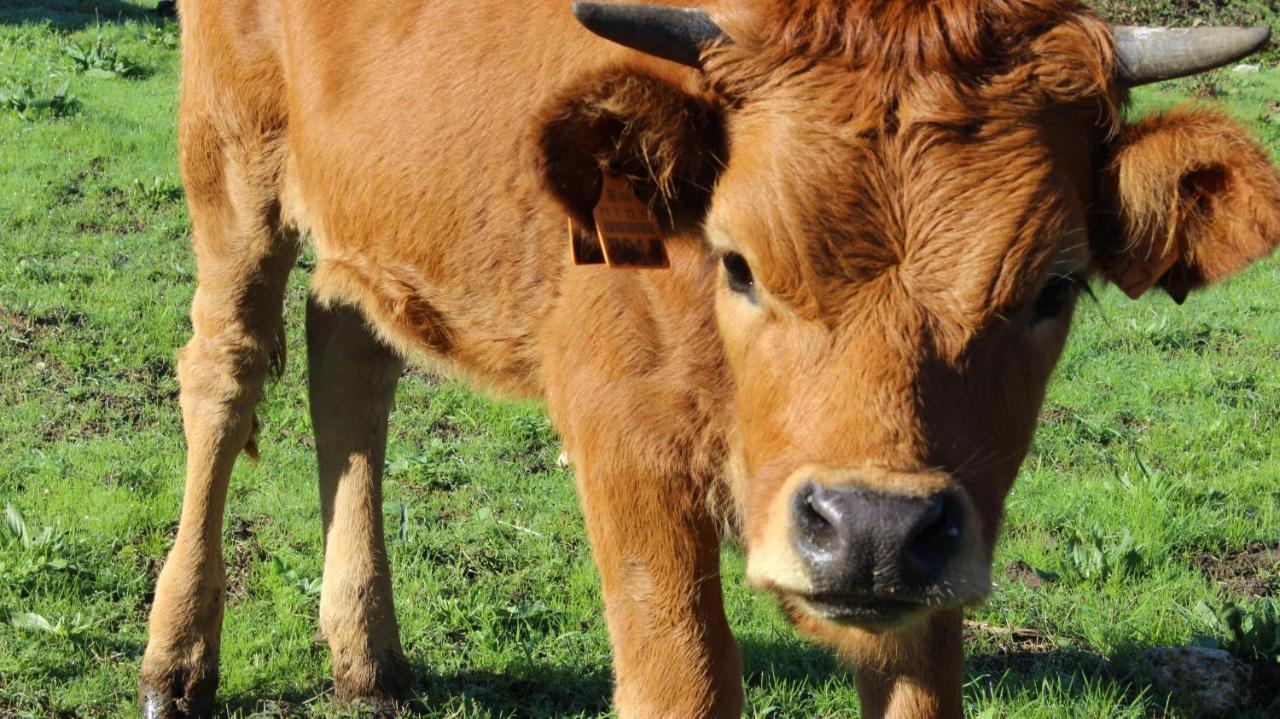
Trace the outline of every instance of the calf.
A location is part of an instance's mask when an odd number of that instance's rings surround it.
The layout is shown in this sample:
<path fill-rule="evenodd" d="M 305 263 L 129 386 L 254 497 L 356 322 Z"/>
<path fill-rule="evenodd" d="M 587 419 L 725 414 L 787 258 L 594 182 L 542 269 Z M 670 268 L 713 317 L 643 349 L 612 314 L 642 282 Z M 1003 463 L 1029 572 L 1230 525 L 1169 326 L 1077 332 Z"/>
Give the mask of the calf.
<path fill-rule="evenodd" d="M 749 583 L 777 595 L 798 628 L 854 663 L 865 716 L 961 716 L 962 608 L 985 598 L 1003 502 L 1028 447 L 1047 382 L 1066 338 L 1077 293 L 1099 274 L 1136 296 L 1156 286 L 1178 299 L 1270 252 L 1280 239 L 1280 180 L 1264 152 L 1233 122 L 1206 110 L 1183 110 L 1127 125 L 1121 115 L 1129 86 L 1217 67 L 1259 47 L 1266 32 L 1205 28 L 1180 33 L 1110 28 L 1076 0 L 754 0 L 699 9 L 487 0 L 355 1 L 336 12 L 323 0 L 180 0 L 183 40 L 180 148 L 198 268 L 191 342 L 180 352 L 181 405 L 189 455 L 180 531 L 158 581 L 139 690 L 147 717 L 207 714 L 215 694 L 225 582 L 220 540 L 228 479 L 240 451 L 255 452 L 253 408 L 281 345 L 284 282 L 303 241 L 318 254 L 306 319 L 310 395 L 318 458 L 325 548 L 320 614 L 339 699 L 384 705 L 404 695 L 413 680 L 398 639 L 379 507 L 388 414 L 405 358 L 441 365 L 497 394 L 543 398 L 573 464 L 602 585 L 622 717 L 736 717 L 743 702 L 739 657 L 722 608 L 718 550 L 727 534 L 744 543 Z"/>

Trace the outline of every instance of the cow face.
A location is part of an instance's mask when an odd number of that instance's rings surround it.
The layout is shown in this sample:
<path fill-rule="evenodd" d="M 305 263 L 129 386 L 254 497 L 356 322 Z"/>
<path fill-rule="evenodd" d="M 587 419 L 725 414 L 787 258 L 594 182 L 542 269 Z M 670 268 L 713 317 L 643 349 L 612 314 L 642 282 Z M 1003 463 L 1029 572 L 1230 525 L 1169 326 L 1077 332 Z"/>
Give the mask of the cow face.
<path fill-rule="evenodd" d="M 572 94 L 543 133 L 551 183 L 570 211 L 585 219 L 603 166 L 641 179 L 635 184 L 676 231 L 697 232 L 722 266 L 715 293 L 715 314 L 735 392 L 729 475 L 740 511 L 751 583 L 774 592 L 810 621 L 880 630 L 902 627 L 936 610 L 976 602 L 988 593 L 990 562 L 1005 497 L 1028 448 L 1048 380 L 1066 340 L 1075 302 L 1098 272 L 1137 294 L 1158 282 L 1177 299 L 1270 251 L 1280 239 L 1280 182 L 1264 153 L 1230 122 L 1204 112 L 1176 114 L 1123 127 L 1116 107 L 1124 101 L 1109 27 L 1071 3 L 1023 3 L 1003 17 L 988 5 L 951 16 L 919 3 L 864 17 L 800 18 L 807 27 L 828 27 L 828 36 L 816 36 L 781 17 L 739 17 L 730 32 L 736 41 L 706 53 L 697 79 L 615 70 Z"/>
<path fill-rule="evenodd" d="M 1050 128 L 1025 115 L 937 118 L 940 97 L 900 100 L 892 128 L 880 116 L 872 126 L 840 126 L 827 118 L 776 112 L 773 103 L 749 104 L 729 119 L 730 161 L 719 179 L 706 224 L 706 238 L 723 260 L 716 300 L 718 324 L 737 390 L 737 493 L 744 509 L 749 581 L 795 598 L 799 606 L 838 621 L 890 625 L 921 607 L 961 603 L 986 595 L 991 548 L 1003 500 L 1028 445 L 1047 380 L 1065 342 L 1076 296 L 1089 270 L 1090 161 L 1102 132 L 1087 121 Z"/>

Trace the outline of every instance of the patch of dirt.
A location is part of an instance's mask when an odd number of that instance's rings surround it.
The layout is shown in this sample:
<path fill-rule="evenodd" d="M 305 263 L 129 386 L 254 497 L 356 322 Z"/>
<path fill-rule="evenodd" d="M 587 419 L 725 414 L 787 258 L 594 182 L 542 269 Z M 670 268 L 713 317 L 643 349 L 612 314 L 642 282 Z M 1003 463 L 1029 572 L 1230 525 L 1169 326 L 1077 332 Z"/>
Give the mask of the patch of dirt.
<path fill-rule="evenodd" d="M 965 620 L 963 629 L 965 638 L 967 643 L 982 637 L 994 643 L 996 656 L 1017 658 L 1021 661 L 1032 662 L 1034 655 L 1052 652 L 1061 649 L 1061 643 L 1046 633 L 1036 629 L 1023 627 L 1004 627 L 973 620 Z"/>
<path fill-rule="evenodd" d="M 119 367 L 104 363 L 87 363 L 71 369 L 54 358 L 34 349 L 34 353 L 42 361 L 35 366 L 51 378 L 49 385 L 70 393 L 76 407 L 95 401 L 108 413 L 106 417 L 98 419 L 87 418 L 83 412 L 68 410 L 47 418 L 36 428 L 45 444 L 82 440 L 119 433 L 123 429 L 139 429 L 155 421 L 156 408 L 177 406 L 178 388 L 171 361 L 160 359 L 147 360 L 141 367 Z"/>
<path fill-rule="evenodd" d="M 1120 425 L 1131 434 L 1140 434 L 1146 431 L 1150 428 L 1150 422 L 1148 418 L 1140 417 L 1134 415 L 1126 411 L 1117 412 L 1116 418 Z"/>
<path fill-rule="evenodd" d="M 1069 413 L 1066 409 L 1059 407 L 1051 407 L 1042 411 L 1039 418 L 1040 423 L 1046 425 L 1057 424 L 1063 422 L 1069 417 Z"/>
<path fill-rule="evenodd" d="M 415 364 L 409 364 L 406 368 L 402 376 L 407 377 L 415 377 L 424 382 L 427 386 L 432 387 L 438 386 L 444 382 L 447 377 L 439 371 L 431 368 L 421 367 Z"/>
<path fill-rule="evenodd" d="M 464 435 L 466 430 L 449 414 L 442 414 L 433 419 L 429 430 L 432 436 L 438 437 L 443 440 L 454 440 Z"/>
<path fill-rule="evenodd" d="M 3 327 L 5 333 L 11 340 L 21 344 L 28 344 L 34 336 L 34 328 L 26 318 L 22 315 L 0 307 L 0 327 Z"/>
<path fill-rule="evenodd" d="M 53 205 L 59 205 L 76 204 L 84 201 L 84 193 L 81 185 L 87 180 L 105 177 L 106 159 L 102 157 L 95 157 L 90 162 L 88 167 L 77 172 L 73 178 L 60 185 L 53 186 L 51 190 Z"/>
<path fill-rule="evenodd" d="M 53 309 L 43 313 L 33 313 L 0 308 L 0 326 L 11 341 L 28 348 L 41 338 L 66 328 L 77 328 L 83 326 L 88 318 L 81 311 Z"/>
<path fill-rule="evenodd" d="M 267 559 L 268 554 L 260 542 L 257 535 L 258 527 L 269 520 L 260 516 L 249 519 L 241 518 L 233 518 L 227 531 L 230 544 L 226 570 L 228 594 L 235 599 L 243 599 L 247 594 L 246 580 L 254 565 Z"/>
<path fill-rule="evenodd" d="M 1043 587 L 1046 582 L 1046 578 L 1029 564 L 1021 560 L 1015 560 L 1006 567 L 1005 574 L 1009 581 L 1019 584 L 1029 589 L 1037 590 Z"/>
<path fill-rule="evenodd" d="M 1274 597 L 1280 593 L 1280 542 L 1268 543 L 1256 542 L 1240 550 L 1196 554 L 1192 560 L 1196 567 L 1208 575 L 1233 597 L 1251 599 Z"/>
<path fill-rule="evenodd" d="M 1101 658 L 1080 650 L 1070 639 L 1032 628 L 999 626 L 973 620 L 965 620 L 963 627 L 963 635 L 969 661 L 977 672 L 997 677 L 1008 675 L 1032 676 L 1050 667 L 1073 672 L 1082 663 L 1093 665 L 1102 662 Z"/>
<path fill-rule="evenodd" d="M 84 169 L 77 173 L 76 178 L 77 181 L 82 181 L 90 177 L 100 178 L 106 175 L 107 158 L 98 156 L 91 159 L 88 168 Z"/>
<path fill-rule="evenodd" d="M 281 427 L 278 431 L 279 436 L 311 449 L 315 448 L 314 438 L 311 434 L 304 431 L 296 431 L 287 427 Z"/>
<path fill-rule="evenodd" d="M 75 379 L 75 372 L 40 346 L 42 342 L 69 329 L 79 328 L 86 324 L 88 318 L 82 312 L 56 308 L 40 313 L 9 309 L 0 306 L 0 342 L 7 340 L 18 347 L 18 351 L 31 360 L 32 366 L 39 371 L 49 373 L 52 379 L 48 385 L 54 387 L 65 387 Z"/>

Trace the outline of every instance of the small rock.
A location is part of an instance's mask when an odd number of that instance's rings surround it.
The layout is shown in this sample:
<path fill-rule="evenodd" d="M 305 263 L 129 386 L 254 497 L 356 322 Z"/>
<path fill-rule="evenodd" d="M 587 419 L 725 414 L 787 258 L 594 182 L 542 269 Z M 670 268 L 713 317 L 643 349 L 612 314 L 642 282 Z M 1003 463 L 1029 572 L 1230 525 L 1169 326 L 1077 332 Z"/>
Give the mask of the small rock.
<path fill-rule="evenodd" d="M 1260 72 L 1260 64 L 1239 64 L 1233 68 L 1232 72 L 1242 74 L 1255 74 Z"/>
<path fill-rule="evenodd" d="M 1153 687 L 1159 695 L 1171 695 L 1176 699 L 1195 705 L 1201 717 L 1232 717 L 1248 704 L 1253 675 L 1253 668 L 1222 649 L 1199 647 L 1158 647 L 1143 652 L 1143 659 L 1152 673 Z"/>
<path fill-rule="evenodd" d="M 557 459 L 556 464 L 560 467 L 565 468 L 570 466 L 571 462 L 566 452 L 562 452 Z"/>

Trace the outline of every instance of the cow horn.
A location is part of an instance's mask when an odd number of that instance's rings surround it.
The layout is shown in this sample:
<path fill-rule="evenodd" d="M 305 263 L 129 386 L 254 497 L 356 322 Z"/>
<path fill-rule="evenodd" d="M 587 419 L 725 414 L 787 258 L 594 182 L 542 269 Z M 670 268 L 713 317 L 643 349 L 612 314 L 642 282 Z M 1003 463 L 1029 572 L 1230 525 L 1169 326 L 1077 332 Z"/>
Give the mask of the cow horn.
<path fill-rule="evenodd" d="M 575 2 L 573 6 L 574 15 L 589 31 L 614 42 L 662 58 L 693 67 L 700 67 L 701 50 L 705 47 L 724 37 L 724 33 L 704 10 L 641 4 L 614 4 Z"/>
<path fill-rule="evenodd" d="M 1200 73 L 1225 65 L 1255 52 L 1268 42 L 1271 30 L 1266 27 L 1223 27 L 1177 28 L 1114 26 L 1113 30 L 1119 61 L 1119 78 L 1123 84 L 1131 87 Z"/>

